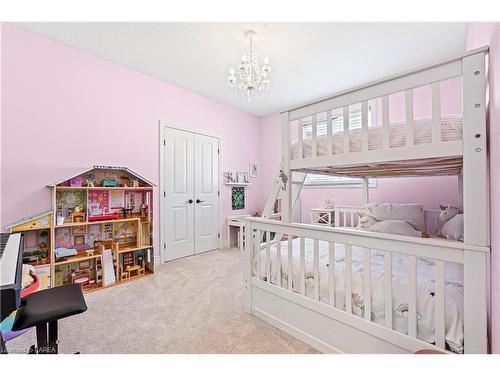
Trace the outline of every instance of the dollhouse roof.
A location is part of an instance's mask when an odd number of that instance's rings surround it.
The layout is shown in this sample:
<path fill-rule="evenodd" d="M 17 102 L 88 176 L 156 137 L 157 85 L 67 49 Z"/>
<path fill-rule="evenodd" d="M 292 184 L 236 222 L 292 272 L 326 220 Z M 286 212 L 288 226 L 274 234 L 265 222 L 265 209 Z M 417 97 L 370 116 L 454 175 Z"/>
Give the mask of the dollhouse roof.
<path fill-rule="evenodd" d="M 6 225 L 5 226 L 6 229 L 10 229 L 14 227 L 18 226 L 27 222 L 32 221 L 45 216 L 49 215 L 53 213 L 53 210 L 50 209 L 33 215 L 31 216 L 26 217 L 10 223 Z"/>
<path fill-rule="evenodd" d="M 81 176 L 93 171 L 98 170 L 110 170 L 119 171 L 130 174 L 131 176 L 136 178 L 146 184 L 152 187 L 154 187 L 157 185 L 143 177 L 126 167 L 112 166 L 102 166 L 94 165 L 94 166 L 85 170 L 79 172 L 67 178 L 61 180 L 47 186 L 52 187 L 58 185 L 67 181 L 75 177 Z"/>

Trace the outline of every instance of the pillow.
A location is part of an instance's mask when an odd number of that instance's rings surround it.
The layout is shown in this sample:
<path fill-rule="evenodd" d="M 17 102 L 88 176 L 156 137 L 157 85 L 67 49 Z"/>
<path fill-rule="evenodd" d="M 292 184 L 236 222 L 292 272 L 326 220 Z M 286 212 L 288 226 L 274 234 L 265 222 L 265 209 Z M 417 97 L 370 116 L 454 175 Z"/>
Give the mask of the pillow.
<path fill-rule="evenodd" d="M 367 204 L 367 215 L 370 215 L 378 221 L 393 220 L 401 220 L 411 224 L 415 229 L 422 232 L 425 231 L 425 219 L 423 206 L 420 204 L 408 204 L 386 203 L 374 204 Z"/>
<path fill-rule="evenodd" d="M 441 229 L 440 233 L 442 237 L 447 238 L 445 239 L 452 240 L 463 241 L 464 229 L 463 214 L 458 214 L 452 218 L 445 223 Z"/>
<path fill-rule="evenodd" d="M 400 220 L 386 220 L 375 223 L 367 230 L 375 232 L 395 234 L 402 235 L 418 237 L 422 237 L 422 232 L 418 231 L 411 225 L 408 222 Z"/>

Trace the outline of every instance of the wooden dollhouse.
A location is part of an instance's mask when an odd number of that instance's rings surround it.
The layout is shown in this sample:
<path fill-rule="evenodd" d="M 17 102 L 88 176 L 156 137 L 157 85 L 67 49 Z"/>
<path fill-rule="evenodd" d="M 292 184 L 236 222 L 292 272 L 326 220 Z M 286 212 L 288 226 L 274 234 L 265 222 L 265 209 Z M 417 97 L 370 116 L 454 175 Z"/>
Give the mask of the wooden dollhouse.
<path fill-rule="evenodd" d="M 85 292 L 94 290 L 154 274 L 153 221 L 153 190 L 154 184 L 125 167 L 95 166 L 72 177 L 60 181 L 49 186 L 52 190 L 52 210 L 11 224 L 7 227 L 13 232 L 24 232 L 29 241 L 25 241 L 24 261 L 33 265 L 37 273 L 44 271 L 48 279 L 44 287 L 64 285 L 74 283 L 81 284 Z"/>
<path fill-rule="evenodd" d="M 11 232 L 20 232 L 24 233 L 23 263 L 28 264 L 33 266 L 40 282 L 39 289 L 45 289 L 50 287 L 51 275 L 51 266 L 50 261 L 51 257 L 52 241 L 53 214 L 51 210 L 36 214 L 12 223 L 5 227 Z"/>

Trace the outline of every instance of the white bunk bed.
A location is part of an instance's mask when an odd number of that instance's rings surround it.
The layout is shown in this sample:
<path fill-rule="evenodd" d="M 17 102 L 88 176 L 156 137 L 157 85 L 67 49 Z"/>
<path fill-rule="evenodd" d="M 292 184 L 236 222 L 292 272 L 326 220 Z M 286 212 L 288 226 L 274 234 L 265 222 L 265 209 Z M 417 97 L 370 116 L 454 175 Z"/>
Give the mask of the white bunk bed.
<path fill-rule="evenodd" d="M 248 240 L 245 244 L 246 261 L 245 272 L 246 310 L 324 352 L 367 353 L 410 353 L 422 349 L 471 353 L 487 353 L 487 259 L 489 252 L 488 170 L 487 165 L 485 106 L 485 58 L 488 48 L 484 47 L 447 60 L 356 88 L 317 102 L 305 105 L 282 113 L 282 156 L 280 177 L 310 172 L 359 177 L 363 179 L 363 197 L 365 205 L 369 202 L 367 177 L 457 175 L 464 216 L 464 242 L 450 241 L 440 238 L 420 238 L 362 231 L 346 227 L 327 227 L 291 222 L 291 214 L 296 194 L 292 188 L 294 178 L 277 179 L 275 192 L 281 199 L 281 221 L 250 217 L 244 225 Z M 450 132 L 449 119 L 441 118 L 440 95 L 440 81 L 462 76 L 463 119 L 453 118 Z M 432 86 L 432 119 L 423 125 L 413 119 L 413 89 L 425 85 Z M 389 124 L 389 94 L 405 91 L 406 122 L 395 127 Z M 368 101 L 382 98 L 382 127 L 375 130 L 368 128 Z M 339 207 L 335 217 L 349 227 L 355 227 L 358 207 Z M 349 106 L 360 104 L 362 109 L 362 127 L 355 132 L 349 130 Z M 332 110 L 343 110 L 344 131 L 341 135 L 332 133 Z M 327 134 L 322 137 L 317 136 L 317 118 L 326 114 Z M 304 141 L 302 120 L 311 117 L 312 138 Z M 291 140 L 292 129 L 298 132 L 296 142 Z M 274 202 L 276 195 L 269 198 L 266 207 Z M 403 144 L 399 134 L 404 129 Z M 339 143 L 339 139 L 343 140 L 343 150 Z"/>

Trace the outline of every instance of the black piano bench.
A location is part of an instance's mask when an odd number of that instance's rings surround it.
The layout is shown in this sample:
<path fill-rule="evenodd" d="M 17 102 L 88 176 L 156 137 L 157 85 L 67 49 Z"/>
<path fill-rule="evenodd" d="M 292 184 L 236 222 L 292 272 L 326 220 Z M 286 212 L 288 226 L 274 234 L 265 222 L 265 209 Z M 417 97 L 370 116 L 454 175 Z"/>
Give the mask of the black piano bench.
<path fill-rule="evenodd" d="M 85 312 L 87 308 L 81 287 L 80 285 L 72 284 L 63 286 L 47 289 L 30 294 L 23 298 L 21 302 L 21 307 L 18 308 L 12 330 L 15 331 L 32 327 L 36 327 L 37 345 L 36 352 L 40 354 L 58 354 L 58 320 L 74 315 Z"/>

